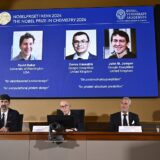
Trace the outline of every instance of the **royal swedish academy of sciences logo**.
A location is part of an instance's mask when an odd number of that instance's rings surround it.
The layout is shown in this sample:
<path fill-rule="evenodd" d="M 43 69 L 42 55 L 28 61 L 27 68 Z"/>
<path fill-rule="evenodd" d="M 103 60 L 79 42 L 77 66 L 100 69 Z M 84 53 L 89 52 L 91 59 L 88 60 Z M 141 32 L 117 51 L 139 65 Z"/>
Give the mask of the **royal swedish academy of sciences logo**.
<path fill-rule="evenodd" d="M 11 20 L 11 15 L 7 12 L 1 12 L 0 15 L 0 25 L 4 25 L 8 24 Z"/>
<path fill-rule="evenodd" d="M 118 11 L 117 9 L 116 16 L 119 20 L 123 20 L 126 16 L 126 14 L 124 10 L 123 9 L 119 9 Z"/>

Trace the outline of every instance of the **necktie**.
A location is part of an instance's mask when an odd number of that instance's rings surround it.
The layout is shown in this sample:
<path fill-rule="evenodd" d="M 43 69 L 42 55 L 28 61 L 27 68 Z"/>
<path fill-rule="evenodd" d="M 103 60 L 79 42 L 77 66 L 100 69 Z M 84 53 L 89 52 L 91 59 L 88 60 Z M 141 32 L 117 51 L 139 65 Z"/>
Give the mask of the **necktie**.
<path fill-rule="evenodd" d="M 2 122 L 2 126 L 6 125 L 5 124 L 5 114 L 3 112 L 1 120 Z"/>
<path fill-rule="evenodd" d="M 128 114 L 123 114 L 124 118 L 123 119 L 123 126 L 128 126 L 126 117 L 127 115 Z"/>
<path fill-rule="evenodd" d="M 77 60 L 82 60 L 82 58 L 78 58 Z"/>

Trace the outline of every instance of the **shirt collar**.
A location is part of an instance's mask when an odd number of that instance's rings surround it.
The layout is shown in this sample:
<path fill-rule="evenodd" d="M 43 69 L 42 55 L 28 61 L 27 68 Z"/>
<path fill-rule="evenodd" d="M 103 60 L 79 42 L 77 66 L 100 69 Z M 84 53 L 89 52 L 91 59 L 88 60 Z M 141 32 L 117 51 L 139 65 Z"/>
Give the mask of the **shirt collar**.
<path fill-rule="evenodd" d="M 19 58 L 21 60 L 31 60 L 31 54 L 26 58 L 23 57 L 21 52 L 20 51 Z"/>
<path fill-rule="evenodd" d="M 127 50 L 123 51 L 122 53 L 118 54 L 116 53 L 117 58 L 122 58 L 127 54 Z"/>
<path fill-rule="evenodd" d="M 123 113 L 125 112 L 121 112 L 121 116 L 123 116 L 125 114 L 127 117 L 129 114 L 129 112 Z"/>
<path fill-rule="evenodd" d="M 70 112 L 66 115 L 71 115 L 71 111 L 68 111 Z"/>
<path fill-rule="evenodd" d="M 3 114 L 3 112 L 6 116 L 8 113 L 9 109 L 7 109 L 4 113 L 1 109 L 1 117 Z"/>
<path fill-rule="evenodd" d="M 73 58 L 73 59 L 77 60 L 79 58 L 84 59 L 88 59 L 89 57 L 89 52 L 85 52 L 85 53 L 79 55 L 76 53 Z"/>

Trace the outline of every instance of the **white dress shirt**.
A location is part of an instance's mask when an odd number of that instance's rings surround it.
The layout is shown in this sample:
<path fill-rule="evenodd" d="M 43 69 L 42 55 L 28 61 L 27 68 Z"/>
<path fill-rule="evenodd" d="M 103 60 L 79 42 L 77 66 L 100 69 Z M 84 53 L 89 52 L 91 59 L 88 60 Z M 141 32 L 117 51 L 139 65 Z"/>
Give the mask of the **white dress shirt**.
<path fill-rule="evenodd" d="M 82 59 L 86 59 L 85 60 L 89 58 L 89 52 L 85 52 L 85 53 L 79 55 L 76 53 L 73 58 L 75 60 L 80 59 L 78 58 Z"/>
<path fill-rule="evenodd" d="M 129 126 L 129 113 L 127 112 L 125 113 L 121 112 L 121 126 L 123 126 L 124 113 L 125 115 L 126 113 L 126 118 L 128 126 Z"/>
<path fill-rule="evenodd" d="M 4 120 L 4 125 L 5 127 L 7 123 L 8 111 L 8 110 L 4 112 L 1 110 L 1 120 L 3 116 L 3 112 L 5 117 Z"/>

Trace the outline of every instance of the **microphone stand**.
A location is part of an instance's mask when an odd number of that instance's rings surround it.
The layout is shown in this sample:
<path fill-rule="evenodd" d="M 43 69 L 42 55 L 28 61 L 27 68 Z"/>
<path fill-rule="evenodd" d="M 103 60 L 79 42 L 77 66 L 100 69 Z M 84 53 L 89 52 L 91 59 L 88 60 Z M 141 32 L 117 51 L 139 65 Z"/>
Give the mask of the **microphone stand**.
<path fill-rule="evenodd" d="M 54 143 L 59 144 L 63 143 L 64 139 L 63 135 L 61 135 L 59 131 L 55 130 L 55 133 L 52 132 L 52 130 L 56 128 L 53 128 L 53 125 L 54 124 L 50 124 L 49 127 L 49 131 L 48 140 Z"/>

